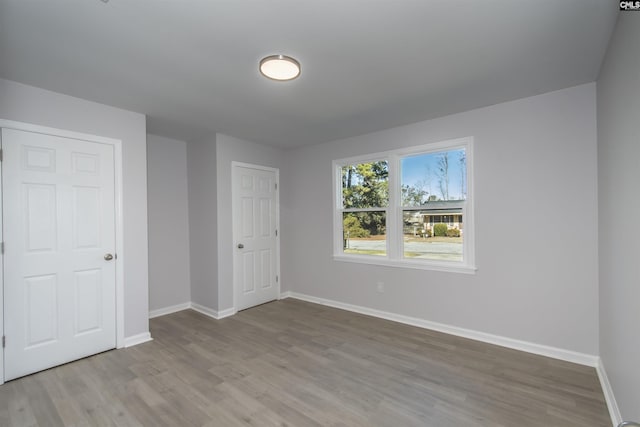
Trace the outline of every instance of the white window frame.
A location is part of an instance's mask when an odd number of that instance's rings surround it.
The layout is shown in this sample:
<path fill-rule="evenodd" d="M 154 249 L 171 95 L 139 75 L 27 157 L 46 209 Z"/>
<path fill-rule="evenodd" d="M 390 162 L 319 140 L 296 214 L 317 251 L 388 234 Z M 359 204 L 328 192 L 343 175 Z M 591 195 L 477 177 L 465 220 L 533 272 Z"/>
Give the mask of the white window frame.
<path fill-rule="evenodd" d="M 339 261 L 407 268 L 474 274 L 477 269 L 475 265 L 474 186 L 473 161 L 473 137 L 454 139 L 394 150 L 334 160 L 332 164 L 333 190 L 333 241 L 333 259 Z M 463 258 L 462 262 L 441 260 L 409 259 L 403 257 L 402 208 L 400 201 L 401 189 L 400 160 L 404 157 L 447 151 L 458 149 L 465 149 L 467 175 L 466 179 L 467 197 L 463 204 L 462 216 L 464 223 Z M 387 207 L 357 210 L 386 211 L 386 256 L 349 254 L 345 253 L 343 247 L 342 166 L 373 162 L 383 160 L 388 161 L 389 177 L 389 202 Z"/>

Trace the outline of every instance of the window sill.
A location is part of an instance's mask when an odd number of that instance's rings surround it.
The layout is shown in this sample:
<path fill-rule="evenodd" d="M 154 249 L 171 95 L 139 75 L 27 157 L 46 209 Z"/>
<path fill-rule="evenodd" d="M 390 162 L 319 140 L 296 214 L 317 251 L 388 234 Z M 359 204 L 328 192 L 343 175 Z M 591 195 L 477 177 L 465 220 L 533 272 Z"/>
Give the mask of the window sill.
<path fill-rule="evenodd" d="M 477 270 L 476 266 L 461 264 L 445 263 L 404 260 L 392 260 L 382 257 L 347 255 L 334 255 L 333 258 L 335 261 L 356 263 L 391 267 L 416 269 L 467 274 L 475 274 Z"/>

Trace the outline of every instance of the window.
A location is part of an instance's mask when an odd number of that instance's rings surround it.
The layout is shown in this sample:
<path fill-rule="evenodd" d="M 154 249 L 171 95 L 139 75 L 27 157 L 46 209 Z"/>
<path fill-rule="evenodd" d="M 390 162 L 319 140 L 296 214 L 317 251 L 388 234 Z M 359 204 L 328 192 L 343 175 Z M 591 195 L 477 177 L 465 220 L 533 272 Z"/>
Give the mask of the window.
<path fill-rule="evenodd" d="M 472 191 L 472 138 L 465 138 L 354 158 L 333 161 L 335 179 L 334 256 L 336 260 L 416 268 L 468 272 L 475 271 L 474 263 Z"/>
<path fill-rule="evenodd" d="M 387 210 L 389 205 L 388 164 L 386 160 L 352 164 L 341 165 L 341 192 L 343 248 L 344 253 L 366 255 L 387 256 L 386 230 Z"/>

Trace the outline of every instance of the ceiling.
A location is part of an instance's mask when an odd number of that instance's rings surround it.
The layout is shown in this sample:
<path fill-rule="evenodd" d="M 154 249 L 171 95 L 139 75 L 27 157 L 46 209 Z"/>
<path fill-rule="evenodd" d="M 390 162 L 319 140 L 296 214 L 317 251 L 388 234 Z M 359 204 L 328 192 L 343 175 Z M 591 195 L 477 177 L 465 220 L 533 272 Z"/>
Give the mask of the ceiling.
<path fill-rule="evenodd" d="M 278 147 L 289 148 L 344 138 L 594 81 L 597 76 L 617 15 L 618 4 L 607 0 L 314 0 L 108 0 L 0 0 L 0 77 L 62 93 L 146 114 L 148 132 L 189 141 L 216 132 Z M 293 56 L 303 64 L 300 78 L 289 82 L 273 82 L 259 75 L 258 62 L 263 56 L 280 53 Z"/>

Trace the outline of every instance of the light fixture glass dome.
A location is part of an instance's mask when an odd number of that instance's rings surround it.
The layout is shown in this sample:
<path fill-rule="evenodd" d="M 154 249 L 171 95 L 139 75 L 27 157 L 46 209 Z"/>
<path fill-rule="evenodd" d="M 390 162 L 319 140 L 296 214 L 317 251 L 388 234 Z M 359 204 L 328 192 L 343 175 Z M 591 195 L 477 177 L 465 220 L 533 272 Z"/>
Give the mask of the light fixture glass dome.
<path fill-rule="evenodd" d="M 260 61 L 259 70 L 265 77 L 279 81 L 285 81 L 297 78 L 300 74 L 301 69 L 300 64 L 298 61 L 291 57 L 283 55 L 272 55 L 264 58 Z"/>

